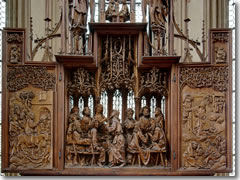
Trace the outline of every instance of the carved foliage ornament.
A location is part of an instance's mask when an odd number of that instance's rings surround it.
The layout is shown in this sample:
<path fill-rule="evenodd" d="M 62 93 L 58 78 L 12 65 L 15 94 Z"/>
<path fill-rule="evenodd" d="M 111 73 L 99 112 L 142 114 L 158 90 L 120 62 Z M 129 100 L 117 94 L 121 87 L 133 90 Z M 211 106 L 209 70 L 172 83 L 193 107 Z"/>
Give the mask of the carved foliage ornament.
<path fill-rule="evenodd" d="M 228 87 L 227 88 L 228 82 L 228 67 L 195 67 L 193 68 L 185 67 L 180 69 L 180 84 L 182 88 L 185 85 L 187 85 L 192 88 L 195 88 L 212 87 L 214 90 L 222 92 L 223 91 L 227 91 Z"/>
<path fill-rule="evenodd" d="M 7 41 L 9 43 L 14 43 L 12 42 L 17 43 L 22 43 L 23 42 L 23 38 L 20 34 L 16 33 L 12 34 L 8 34 Z"/>
<path fill-rule="evenodd" d="M 68 84 L 68 91 L 70 95 L 90 95 L 92 90 L 94 90 L 95 86 L 95 84 L 94 75 L 86 70 L 82 68 L 77 69 L 73 74 L 72 82 L 71 80 Z"/>
<path fill-rule="evenodd" d="M 7 86 L 9 91 L 11 92 L 18 91 L 31 85 L 34 87 L 42 89 L 47 91 L 54 88 L 55 87 L 56 79 L 55 75 L 52 73 L 48 73 L 46 67 L 28 66 L 22 66 L 20 67 L 15 67 L 9 68 L 9 71 L 7 77 L 7 82 L 8 82 Z"/>
<path fill-rule="evenodd" d="M 168 96 L 167 73 L 165 72 L 160 71 L 160 69 L 156 69 L 155 67 L 149 72 L 143 73 L 141 77 L 140 84 L 140 91 L 139 89 L 140 94 L 145 91 L 153 92 L 158 93 L 164 96 Z"/>

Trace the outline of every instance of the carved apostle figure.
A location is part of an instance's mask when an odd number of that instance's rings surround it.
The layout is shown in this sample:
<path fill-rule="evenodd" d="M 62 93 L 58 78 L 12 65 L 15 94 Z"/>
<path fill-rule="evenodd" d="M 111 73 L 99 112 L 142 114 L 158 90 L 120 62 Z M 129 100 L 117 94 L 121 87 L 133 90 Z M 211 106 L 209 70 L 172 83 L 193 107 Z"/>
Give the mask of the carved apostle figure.
<path fill-rule="evenodd" d="M 67 131 L 67 144 L 72 145 L 74 153 L 73 158 L 73 163 L 74 165 L 78 164 L 77 154 L 76 145 L 81 144 L 80 139 L 81 141 L 81 136 L 82 132 L 79 113 L 79 108 L 77 107 L 73 107 L 70 113 L 69 118 L 69 123 Z M 69 153 L 70 149 L 68 148 L 71 146 L 67 146 L 69 147 L 66 147 L 67 160 L 69 161 L 72 160 L 71 153 Z"/>
<path fill-rule="evenodd" d="M 133 143 L 133 131 L 135 127 L 136 122 L 133 118 L 134 111 L 130 108 L 128 108 L 126 112 L 126 117 L 127 117 L 123 123 L 124 132 L 126 141 L 126 144 L 131 145 L 129 144 Z M 132 153 L 127 153 L 127 161 L 130 165 L 132 161 Z M 132 149 L 131 147 L 130 149 Z"/>
<path fill-rule="evenodd" d="M 144 165 L 148 165 L 150 161 L 150 148 L 149 150 L 150 141 L 149 137 L 151 136 L 151 127 L 150 118 L 149 107 L 146 106 L 142 108 L 140 114 L 140 118 L 138 122 L 136 124 L 134 128 L 133 134 L 133 138 L 129 145 L 128 144 L 128 149 L 131 151 L 138 150 L 138 151 L 141 161 Z"/>
<path fill-rule="evenodd" d="M 150 117 L 150 110 L 148 106 L 144 106 L 141 110 L 140 114 L 139 125 L 143 132 L 149 132 L 151 130 Z"/>
<path fill-rule="evenodd" d="M 126 164 L 125 159 L 125 140 L 123 134 L 122 126 L 119 119 L 119 112 L 115 110 L 113 110 L 113 111 L 110 118 L 112 123 L 110 127 L 108 129 L 109 133 L 113 135 L 113 140 L 110 142 L 109 147 L 109 160 L 110 166 L 115 166 L 120 165 L 118 166 L 122 167 Z"/>
<path fill-rule="evenodd" d="M 81 136 L 82 131 L 81 126 L 79 112 L 79 108 L 77 107 L 73 107 L 69 116 L 69 124 L 67 132 L 67 142 L 70 144 L 78 144 L 79 141 Z"/>
<path fill-rule="evenodd" d="M 99 104 L 96 107 L 95 111 L 96 113 L 93 119 L 92 125 L 93 129 L 92 131 L 95 131 L 103 135 L 107 134 L 106 133 L 106 126 L 105 122 L 107 121 L 107 118 L 104 117 L 103 112 L 103 105 Z M 97 137 L 94 137 L 93 135 L 93 144 L 97 144 Z"/>
<path fill-rule="evenodd" d="M 90 116 L 90 111 L 89 107 L 85 107 L 83 111 L 83 117 L 81 121 L 81 128 L 83 133 L 88 133 L 92 126 L 92 120 Z"/>
<path fill-rule="evenodd" d="M 95 111 L 96 113 L 93 119 L 92 123 L 92 127 L 91 131 L 93 148 L 98 151 L 100 151 L 100 154 L 97 162 L 98 166 L 103 166 L 106 160 L 105 153 L 106 155 L 105 150 L 104 143 L 102 143 L 103 139 L 106 138 L 107 134 L 107 127 L 106 122 L 108 119 L 104 117 L 103 112 L 103 105 L 99 104 L 96 107 Z"/>
<path fill-rule="evenodd" d="M 149 134 L 151 138 L 151 149 L 163 152 L 167 151 L 166 150 L 166 136 L 164 130 L 163 123 L 164 125 L 164 118 L 160 108 L 156 108 L 155 113 L 155 118 L 154 120 L 155 128 L 153 132 L 153 134 Z"/>

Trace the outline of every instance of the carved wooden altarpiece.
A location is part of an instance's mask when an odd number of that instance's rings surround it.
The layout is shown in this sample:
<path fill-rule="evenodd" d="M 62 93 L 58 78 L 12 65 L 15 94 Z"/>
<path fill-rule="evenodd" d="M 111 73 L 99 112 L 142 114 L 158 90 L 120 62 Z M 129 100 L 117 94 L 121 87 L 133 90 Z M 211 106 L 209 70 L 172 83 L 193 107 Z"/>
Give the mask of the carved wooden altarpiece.
<path fill-rule="evenodd" d="M 61 52 L 55 55 L 57 62 L 26 61 L 26 35 L 24 29 L 4 29 L 3 34 L 4 53 L 3 60 L 3 104 L 2 121 L 3 127 L 2 172 L 17 172 L 23 175 L 213 175 L 218 172 L 231 172 L 232 167 L 231 148 L 231 29 L 212 29 L 209 33 L 209 56 L 207 62 L 204 54 L 197 48 L 198 43 L 190 39 L 181 32 L 175 21 L 173 11 L 173 1 L 158 1 L 142 2 L 143 19 L 141 23 L 135 23 L 135 0 L 127 0 L 99 0 L 99 20 L 94 20 L 95 1 L 74 1 L 62 0 L 63 4 L 61 22 Z M 175 55 L 174 42 L 175 37 L 186 40 L 195 47 L 201 61 L 196 63 L 189 61 L 189 50 L 184 57 Z M 42 44 L 48 39 L 59 36 L 53 34 L 38 42 Z M 148 6 L 150 21 L 145 20 Z M 90 23 L 86 20 L 90 14 Z M 175 27 L 179 34 L 174 34 Z M 185 62 L 180 62 L 181 57 Z"/>

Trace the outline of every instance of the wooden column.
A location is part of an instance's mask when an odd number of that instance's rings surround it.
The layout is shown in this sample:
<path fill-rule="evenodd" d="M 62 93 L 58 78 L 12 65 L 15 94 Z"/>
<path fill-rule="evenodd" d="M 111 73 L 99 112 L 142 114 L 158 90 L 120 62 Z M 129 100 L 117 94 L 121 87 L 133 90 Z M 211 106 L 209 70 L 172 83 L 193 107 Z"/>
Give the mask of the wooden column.
<path fill-rule="evenodd" d="M 168 42 L 168 49 L 169 47 L 168 51 L 169 55 L 173 55 L 174 51 L 174 26 L 173 22 L 174 10 L 174 4 L 173 0 L 169 0 L 170 4 L 170 11 L 168 19 L 168 22 L 169 32 L 168 37 L 169 35 Z"/>
<path fill-rule="evenodd" d="M 57 128 L 57 133 L 56 131 L 57 136 L 55 136 L 56 146 L 54 153 L 56 161 L 56 168 L 58 168 L 61 172 L 64 168 L 64 153 L 65 149 L 64 148 L 65 135 L 67 124 L 67 120 L 69 112 L 69 110 L 65 108 L 64 110 L 64 99 L 66 99 L 68 97 L 64 92 L 65 87 L 64 86 L 65 78 L 64 69 L 63 65 L 58 65 L 57 73 L 57 77 L 60 77 L 61 75 L 61 78 L 57 78 L 57 122 L 56 124 Z M 66 104 L 69 101 L 65 101 Z"/>
<path fill-rule="evenodd" d="M 131 0 L 130 5 L 130 21 L 131 23 L 135 23 L 135 0 Z"/>
<path fill-rule="evenodd" d="M 179 151 L 178 146 L 178 127 L 179 129 L 178 120 L 178 69 L 176 64 L 173 64 L 171 70 L 171 74 L 170 79 L 171 83 L 170 92 L 170 98 L 167 98 L 168 101 L 170 101 L 170 108 L 165 112 L 168 112 L 168 132 L 171 132 L 171 140 L 170 144 L 171 150 L 171 161 L 172 169 L 175 170 L 178 168 L 178 155 Z"/>
<path fill-rule="evenodd" d="M 68 5 L 67 0 L 62 0 L 62 18 L 61 33 L 61 45 L 62 53 L 66 53 L 67 51 L 67 43 L 66 38 L 67 40 L 67 28 L 68 30 L 67 21 L 67 13 Z"/>
<path fill-rule="evenodd" d="M 95 0 L 90 0 L 90 16 L 91 14 L 90 22 L 95 22 Z"/>
<path fill-rule="evenodd" d="M 99 13 L 101 13 L 99 15 L 100 19 L 100 23 L 104 23 L 105 21 L 105 17 L 106 19 L 105 14 L 105 0 L 99 0 L 100 2 L 100 8 L 98 9 L 100 9 Z"/>

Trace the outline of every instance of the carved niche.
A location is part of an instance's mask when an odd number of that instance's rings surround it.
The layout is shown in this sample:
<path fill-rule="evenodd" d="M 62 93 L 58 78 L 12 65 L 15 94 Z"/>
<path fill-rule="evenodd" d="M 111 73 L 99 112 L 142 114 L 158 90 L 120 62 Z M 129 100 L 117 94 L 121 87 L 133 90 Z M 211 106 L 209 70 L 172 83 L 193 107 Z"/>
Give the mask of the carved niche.
<path fill-rule="evenodd" d="M 211 30 L 212 41 L 211 39 L 212 48 L 212 52 L 211 52 L 214 63 L 219 64 L 225 63 L 229 62 L 230 54 L 231 51 L 230 46 L 230 32 L 212 31 Z"/>
<path fill-rule="evenodd" d="M 7 87 L 9 91 L 9 142 L 9 169 L 16 169 L 24 170 L 29 169 L 48 169 L 52 167 L 52 150 L 53 146 L 52 137 L 52 130 L 53 102 L 53 90 L 55 87 L 56 79 L 54 74 L 47 71 L 46 67 L 28 66 L 22 66 L 18 67 L 9 67 L 7 78 Z"/>
<path fill-rule="evenodd" d="M 180 72 L 180 81 L 182 86 L 181 101 L 181 125 L 182 129 L 181 148 L 181 166 L 186 169 L 226 169 L 226 163 L 227 152 L 226 141 L 226 93 L 228 85 L 228 68 L 224 67 L 204 67 L 198 68 L 182 68 Z"/>
<path fill-rule="evenodd" d="M 24 55 L 24 32 L 8 32 L 7 35 L 7 49 L 8 63 L 11 64 L 19 64 L 23 61 Z"/>

